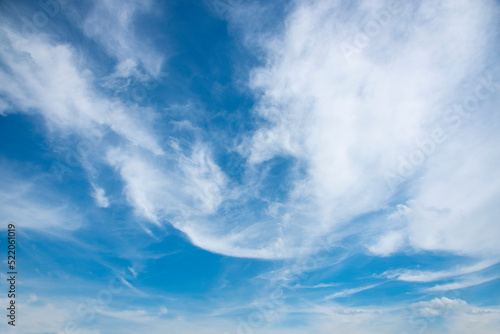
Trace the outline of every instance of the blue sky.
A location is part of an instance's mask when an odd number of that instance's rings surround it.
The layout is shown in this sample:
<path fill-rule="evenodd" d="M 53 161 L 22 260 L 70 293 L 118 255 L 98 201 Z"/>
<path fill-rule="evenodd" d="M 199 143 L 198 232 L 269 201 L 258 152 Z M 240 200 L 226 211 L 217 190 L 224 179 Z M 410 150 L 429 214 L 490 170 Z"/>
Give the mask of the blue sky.
<path fill-rule="evenodd" d="M 273 1 L 209 0 L 203 1 L 146 1 L 4 0 L 0 2 L 0 208 L 5 259 L 7 223 L 16 223 L 18 246 L 18 325 L 14 328 L 0 322 L 1 333 L 221 333 L 225 334 L 256 333 L 497 333 L 500 326 L 500 208 L 500 135 L 499 3 L 487 0 L 390 2 L 317 0 Z M 1 288 L 6 291 L 6 260 Z M 2 292 L 2 306 L 9 302 Z"/>

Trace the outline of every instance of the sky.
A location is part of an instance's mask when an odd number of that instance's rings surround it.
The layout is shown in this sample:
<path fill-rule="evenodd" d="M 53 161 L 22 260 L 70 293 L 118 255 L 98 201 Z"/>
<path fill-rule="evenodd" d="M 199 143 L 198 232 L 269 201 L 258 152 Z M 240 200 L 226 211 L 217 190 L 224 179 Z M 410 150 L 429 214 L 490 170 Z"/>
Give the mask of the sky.
<path fill-rule="evenodd" d="M 113 333 L 245 334 L 360 333 L 497 333 L 500 326 L 500 125 L 500 2 L 492 0 L 393 1 L 389 0 L 197 0 L 0 0 L 0 197 L 1 236 L 0 305 L 8 306 L 7 225 L 16 225 L 17 264 L 16 327 L 9 325 L 3 314 L 0 333 L 88 334 Z"/>

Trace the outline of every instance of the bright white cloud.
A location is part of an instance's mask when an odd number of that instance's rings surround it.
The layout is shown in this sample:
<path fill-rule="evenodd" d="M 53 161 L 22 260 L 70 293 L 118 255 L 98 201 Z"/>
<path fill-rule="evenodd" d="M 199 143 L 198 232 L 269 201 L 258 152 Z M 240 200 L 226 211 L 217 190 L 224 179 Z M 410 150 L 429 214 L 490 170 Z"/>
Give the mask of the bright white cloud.
<path fill-rule="evenodd" d="M 161 211 L 162 210 L 175 215 L 181 214 L 183 206 L 182 197 L 178 191 L 180 185 L 176 184 L 175 177 L 168 177 L 168 172 L 163 172 L 155 166 L 150 163 L 139 154 L 132 154 L 125 150 L 116 149 L 108 152 L 108 161 L 120 174 L 125 183 L 125 189 L 128 201 L 135 209 L 137 214 L 156 224 L 160 224 L 160 218 L 167 218 L 167 215 L 160 217 Z"/>
<path fill-rule="evenodd" d="M 123 182 L 124 195 L 138 218 L 160 226 L 168 223 L 184 233 L 197 247 L 230 256 L 272 259 L 299 258 L 342 242 L 342 237 L 355 233 L 373 256 L 388 256 L 403 250 L 435 250 L 487 259 L 474 264 L 436 271 L 398 270 L 383 273 L 383 278 L 425 283 L 457 278 L 456 282 L 430 287 L 425 292 L 447 291 L 481 284 L 495 278 L 460 277 L 484 270 L 498 262 L 499 212 L 500 189 L 497 118 L 492 112 L 500 91 L 493 75 L 490 87 L 482 82 L 490 77 L 482 72 L 496 12 L 491 1 L 419 1 L 395 12 L 383 1 L 371 1 L 344 7 L 340 1 L 296 0 L 286 13 L 284 30 L 263 36 L 250 15 L 240 26 L 245 39 L 260 48 L 265 58 L 264 65 L 251 71 L 250 88 L 258 98 L 254 113 L 265 121 L 237 148 L 249 161 L 240 184 L 233 184 L 216 163 L 209 142 L 183 142 L 170 136 L 169 147 L 155 135 L 156 112 L 101 93 L 96 82 L 118 89 L 119 79 L 133 77 L 143 80 L 158 76 L 164 58 L 137 36 L 133 24 L 140 13 L 154 13 L 154 1 L 105 1 L 96 2 L 82 25 L 85 34 L 100 43 L 117 62 L 112 75 L 97 79 L 81 64 L 83 55 L 67 44 L 58 43 L 41 34 L 26 39 L 5 26 L 0 27 L 0 36 L 7 47 L 0 50 L 0 80 L 11 84 L 0 87 L 0 115 L 8 115 L 14 106 L 22 112 L 43 115 L 49 129 L 61 136 L 99 137 L 80 159 L 89 177 L 96 206 L 106 208 L 111 204 L 105 189 L 95 184 L 97 170 L 89 163 L 92 158 L 111 167 Z M 347 297 L 378 285 L 370 285 L 338 291 L 325 297 L 319 305 L 284 305 L 276 322 L 260 330 L 264 333 L 300 333 L 303 329 L 282 329 L 280 325 L 300 312 L 310 323 L 307 331 L 362 333 L 395 332 L 412 328 L 416 317 L 432 334 L 443 329 L 434 327 L 430 318 L 443 317 L 446 330 L 456 333 L 494 333 L 500 325 L 499 310 L 471 306 L 461 299 L 438 298 L 413 304 L 407 317 L 400 308 L 348 308 L 332 303 L 332 299 Z M 50 193 L 41 194 L 35 182 L 16 178 L 0 180 L 0 209 L 5 219 L 33 229 L 76 229 L 82 222 L 67 203 L 54 202 Z M 138 332 L 127 324 L 148 325 L 149 333 L 161 333 L 166 327 L 188 333 L 216 333 L 237 331 L 240 325 L 218 319 L 194 321 L 167 305 L 150 309 L 138 305 L 133 309 L 107 308 L 96 313 L 103 319 L 119 319 L 123 333 Z M 25 317 L 34 320 L 26 327 L 29 332 L 52 331 L 58 333 L 72 316 L 65 305 L 48 304 L 37 296 L 22 306 Z M 288 156 L 305 170 L 293 170 L 287 179 L 293 188 L 281 202 L 267 199 L 266 164 L 276 156 Z M 488 96 L 479 101 L 473 117 L 464 112 L 443 113 L 452 102 L 465 103 L 479 92 Z M 296 265 L 258 276 L 273 281 L 293 281 L 290 277 L 312 268 Z M 390 19 L 359 48 L 357 38 L 383 13 L 390 13 Z M 187 120 L 169 122 L 176 130 L 197 133 L 204 130 Z M 382 210 L 388 213 L 384 217 L 351 224 L 357 217 Z M 332 254 L 326 264 L 314 259 L 316 267 L 337 264 L 350 254 L 348 250 L 339 261 Z M 402 184 L 405 196 L 394 209 L 388 207 Z M 242 18 L 242 6 L 229 8 L 229 18 Z M 302 286 L 296 283 L 295 288 L 334 288 L 337 283 Z M 150 297 L 121 277 L 122 283 L 142 297 Z M 328 245 L 318 248 L 317 237 L 327 235 Z M 387 175 L 396 173 L 400 183 L 389 185 Z M 445 140 L 436 141 L 435 129 L 448 134 Z M 346 42 L 355 46 L 353 55 L 345 55 Z M 424 163 L 411 163 L 422 150 Z M 251 206 L 254 199 L 264 203 L 262 209 Z M 450 133 L 445 125 L 455 127 L 461 134 Z M 128 268 L 135 278 L 140 276 L 136 267 Z M 415 173 L 400 174 L 408 165 Z M 251 13 L 263 13 L 255 4 Z M 434 140 L 428 153 L 429 137 Z M 100 333 L 90 329 L 81 333 Z"/>
<path fill-rule="evenodd" d="M 303 161 L 308 169 L 306 178 L 297 178 L 289 200 L 293 205 L 308 202 L 298 215 L 291 205 L 285 207 L 290 217 L 287 221 L 288 228 L 282 229 L 284 244 L 293 248 L 295 242 L 306 243 L 317 234 L 338 233 L 338 228 L 360 215 L 384 208 L 397 189 L 388 184 L 388 174 L 401 169 L 402 161 L 433 133 L 428 131 L 443 126 L 442 116 L 448 105 L 462 99 L 463 82 L 475 89 L 484 64 L 495 10 L 491 2 L 453 1 L 438 4 L 430 1 L 408 4 L 394 15 L 394 20 L 352 58 L 348 60 L 340 46 L 365 28 L 374 17 L 391 9 L 382 1 L 359 4 L 359 8 L 345 9 L 340 2 L 318 1 L 297 1 L 287 17 L 284 31 L 276 36 L 253 36 L 266 52 L 266 65 L 252 72 L 251 87 L 260 98 L 255 112 L 269 123 L 259 129 L 242 149 L 252 165 L 258 165 L 278 155 L 287 155 Z M 468 145 L 461 145 L 464 139 L 453 137 L 447 142 L 453 147 L 463 147 L 452 156 L 463 157 L 459 167 L 483 177 L 472 183 L 471 176 L 452 167 L 457 161 L 442 147 L 437 148 L 428 162 L 417 169 L 425 175 L 419 180 L 410 175 L 406 178 L 412 186 L 422 184 L 420 193 L 409 194 L 428 206 L 445 210 L 464 207 L 466 194 L 477 193 L 490 180 L 487 191 L 468 203 L 471 212 L 460 223 L 456 221 L 458 211 L 448 220 L 435 224 L 435 217 L 424 222 L 418 216 L 407 230 L 403 223 L 398 230 L 382 229 L 368 248 L 372 253 L 387 256 L 409 245 L 419 249 L 438 249 L 464 253 L 491 252 L 498 235 L 493 218 L 498 216 L 493 205 L 499 188 L 494 177 L 496 137 L 484 135 L 484 140 L 468 140 Z M 480 227 L 469 222 L 478 215 L 482 216 Z M 468 151 L 485 163 L 475 163 L 476 159 L 468 159 Z M 484 124 L 474 124 L 478 132 L 485 131 Z M 295 227 L 307 225 L 307 231 Z"/>
<path fill-rule="evenodd" d="M 400 232 L 396 231 L 392 231 L 387 234 L 380 237 L 375 244 L 368 246 L 368 250 L 372 253 L 381 256 L 387 256 L 399 250 L 404 244 L 404 234 Z"/>
<path fill-rule="evenodd" d="M 264 38 L 253 36 L 266 52 L 266 65 L 252 71 L 250 86 L 259 97 L 255 112 L 268 122 L 239 148 L 249 161 L 249 174 L 243 189 L 248 193 L 238 197 L 223 192 L 217 169 L 207 164 L 206 175 L 199 184 L 197 176 L 189 177 L 197 194 L 181 185 L 175 197 L 164 189 L 172 187 L 173 177 L 164 177 L 160 166 L 153 167 L 154 183 L 148 176 L 148 164 L 136 161 L 129 163 L 138 167 L 131 178 L 123 167 L 122 174 L 127 182 L 129 201 L 147 218 L 159 223 L 158 212 L 187 234 L 194 243 L 206 249 L 226 255 L 277 258 L 294 256 L 307 252 L 317 236 L 337 232 L 357 216 L 383 209 L 397 190 L 388 184 L 387 175 L 402 168 L 403 161 L 429 134 L 429 129 L 442 126 L 444 109 L 452 103 L 463 89 L 463 82 L 476 84 L 475 79 L 484 69 L 481 59 L 485 58 L 494 11 L 491 3 L 466 1 L 437 4 L 427 0 L 398 11 L 399 18 L 387 27 L 352 59 L 347 60 L 339 45 L 364 27 L 353 26 L 352 21 L 368 22 L 372 14 L 388 9 L 383 1 L 347 11 L 336 2 L 316 1 L 312 2 L 298 1 L 286 18 L 285 28 L 279 35 Z M 486 192 L 467 204 L 470 208 L 460 222 L 456 211 L 449 218 L 419 215 L 399 225 L 398 230 L 382 229 L 368 248 L 373 254 L 387 256 L 409 245 L 417 249 L 436 249 L 475 254 L 492 250 L 499 231 L 492 224 L 496 213 L 494 205 L 499 187 L 490 181 Z M 423 174 L 422 179 L 407 176 L 411 189 L 420 189 L 409 194 L 422 208 L 437 208 L 437 213 L 464 207 L 465 193 L 449 189 L 469 189 L 476 194 L 495 173 L 494 147 L 498 137 L 483 136 L 484 140 L 475 138 L 463 146 L 461 137 L 453 137 L 437 149 L 418 170 Z M 306 177 L 295 176 L 287 203 L 280 203 L 280 215 L 256 219 L 247 211 L 231 222 L 219 216 L 209 216 L 221 205 L 231 205 L 229 199 L 245 203 L 247 196 L 263 178 L 252 170 L 277 155 L 291 156 L 308 168 Z M 188 197 L 198 196 L 198 208 L 206 206 L 205 216 L 184 218 Z M 464 163 L 450 175 L 454 156 L 464 156 L 472 151 L 477 159 Z M 467 222 L 477 215 L 482 216 L 480 228 Z M 185 176 L 193 172 L 188 164 L 181 168 Z M 485 124 L 475 124 L 475 133 L 483 132 Z M 473 183 L 469 173 L 484 175 Z M 457 146 L 462 147 L 460 152 L 446 151 Z M 173 211 L 171 203 L 179 203 Z M 348 14 L 355 16 L 347 21 Z"/>

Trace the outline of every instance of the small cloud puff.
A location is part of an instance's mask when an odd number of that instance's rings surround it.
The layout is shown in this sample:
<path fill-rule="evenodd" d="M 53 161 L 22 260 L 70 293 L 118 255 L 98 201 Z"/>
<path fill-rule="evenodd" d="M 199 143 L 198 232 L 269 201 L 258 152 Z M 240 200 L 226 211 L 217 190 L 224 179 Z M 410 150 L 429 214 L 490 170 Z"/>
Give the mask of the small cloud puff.
<path fill-rule="evenodd" d="M 106 196 L 105 190 L 104 189 L 94 185 L 92 185 L 93 189 L 92 196 L 95 200 L 97 206 L 100 207 L 105 208 L 109 207 L 109 200 Z"/>

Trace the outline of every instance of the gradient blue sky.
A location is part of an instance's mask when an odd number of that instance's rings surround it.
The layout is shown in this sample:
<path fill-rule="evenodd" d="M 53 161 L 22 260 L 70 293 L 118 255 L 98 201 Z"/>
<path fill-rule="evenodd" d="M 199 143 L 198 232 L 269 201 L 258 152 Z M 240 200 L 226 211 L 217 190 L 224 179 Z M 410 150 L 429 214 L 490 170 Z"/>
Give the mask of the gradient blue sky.
<path fill-rule="evenodd" d="M 18 323 L 15 329 L 1 321 L 1 333 L 229 333 L 497 333 L 500 326 L 500 128 L 499 2 L 490 0 L 354 1 L 320 0 L 271 1 L 207 0 L 136 1 L 94 0 L 0 1 L 0 208 L 3 253 L 6 259 L 6 231 L 9 221 L 17 225 L 18 253 Z M 0 304 L 6 305 L 6 260 L 2 260 Z"/>

